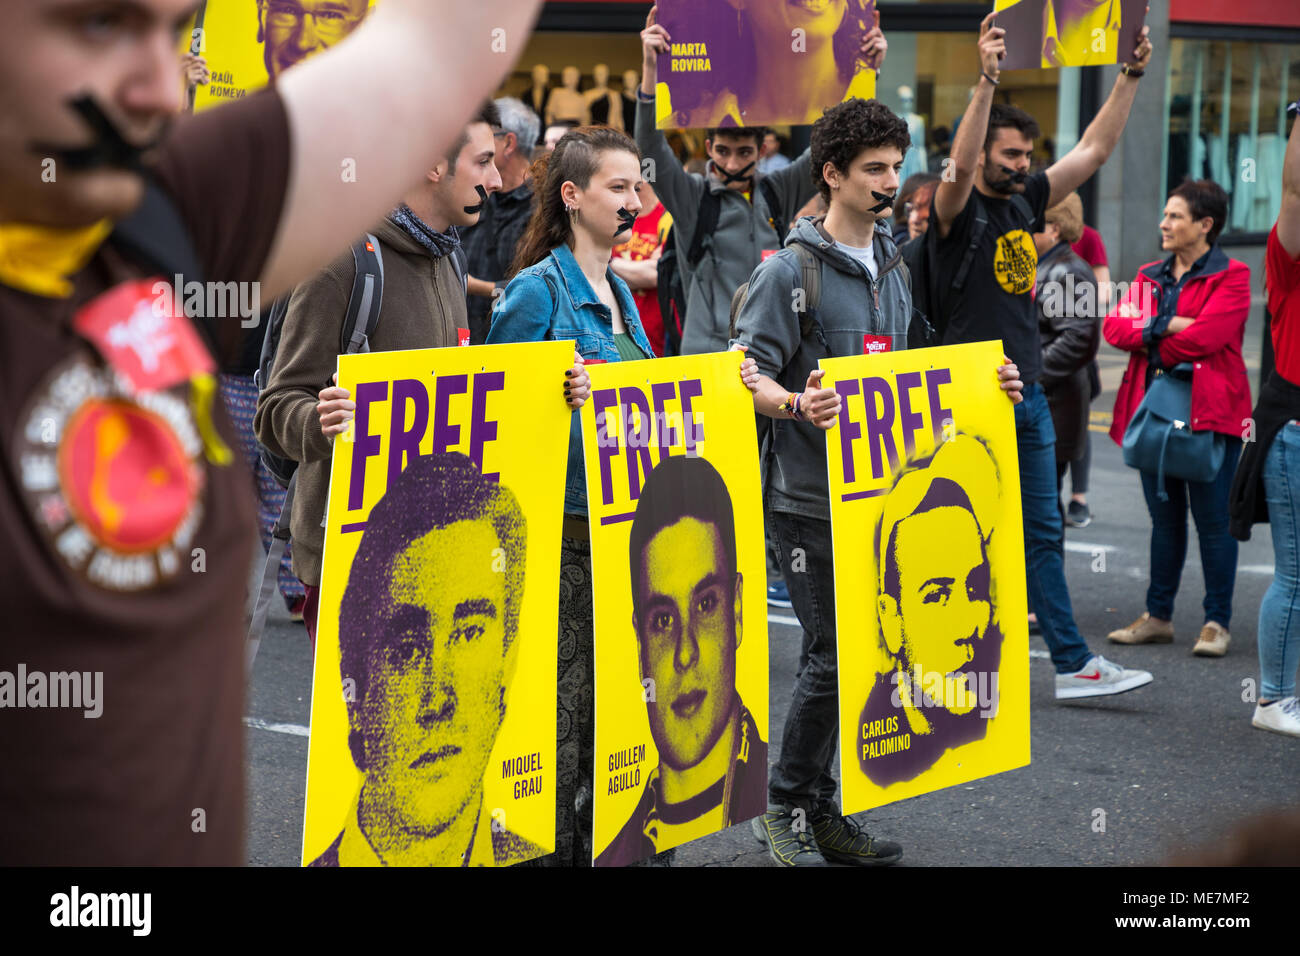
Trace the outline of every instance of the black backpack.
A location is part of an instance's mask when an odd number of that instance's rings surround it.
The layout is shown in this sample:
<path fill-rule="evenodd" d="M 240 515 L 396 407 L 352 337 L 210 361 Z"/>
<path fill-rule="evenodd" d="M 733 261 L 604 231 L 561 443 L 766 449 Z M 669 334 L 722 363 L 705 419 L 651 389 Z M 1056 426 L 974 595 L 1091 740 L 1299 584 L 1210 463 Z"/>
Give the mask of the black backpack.
<path fill-rule="evenodd" d="M 289 542 L 291 517 L 295 495 L 298 462 L 275 455 L 259 442 L 259 455 L 262 462 L 278 483 L 288 490 L 275 527 L 250 621 L 246 646 L 246 674 L 250 679 L 271 604 L 276 595 L 279 566 Z M 370 233 L 351 247 L 356 271 L 340 338 L 340 354 L 351 354 L 369 351 L 369 341 L 377 329 L 382 303 L 383 281 L 383 264 L 379 241 Z M 258 368 L 254 376 L 260 398 L 266 387 L 279 344 L 291 292 L 274 302 L 266 318 L 267 326 Z"/>
<path fill-rule="evenodd" d="M 383 286 L 383 263 L 379 242 L 371 233 L 362 238 L 351 248 L 356 268 L 355 277 L 341 333 L 339 354 L 351 354 L 369 351 L 369 341 L 377 329 L 381 310 Z M 258 368 L 253 378 L 260 396 L 266 389 L 279 345 L 291 292 L 274 302 L 266 318 L 267 325 Z M 288 489 L 299 463 L 274 454 L 259 444 L 259 453 L 262 463 L 281 486 Z"/>

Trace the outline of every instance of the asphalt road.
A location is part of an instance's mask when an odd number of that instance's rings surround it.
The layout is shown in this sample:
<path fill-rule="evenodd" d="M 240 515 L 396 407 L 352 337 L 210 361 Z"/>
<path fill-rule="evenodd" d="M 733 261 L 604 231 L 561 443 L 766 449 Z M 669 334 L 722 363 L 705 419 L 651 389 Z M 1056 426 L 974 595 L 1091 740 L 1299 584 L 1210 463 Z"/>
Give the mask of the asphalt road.
<path fill-rule="evenodd" d="M 1105 392 L 1093 405 L 1092 525 L 1067 531 L 1066 567 L 1076 618 L 1093 651 L 1155 674 L 1152 685 L 1115 697 L 1059 704 L 1054 697 L 1054 673 L 1041 638 L 1031 637 L 1031 763 L 1027 767 L 876 809 L 862 817 L 871 832 L 904 844 L 904 865 L 1122 865 L 1160 862 L 1172 855 L 1219 841 L 1234 824 L 1269 809 L 1295 805 L 1300 788 L 1300 741 L 1251 728 L 1253 705 L 1242 698 L 1259 680 L 1255 636 L 1259 603 L 1272 577 L 1273 553 L 1266 525 L 1240 548 L 1230 651 L 1222 660 L 1195 658 L 1189 652 L 1200 627 L 1204 584 L 1193 533 L 1174 619 L 1174 644 L 1127 648 L 1108 644 L 1104 635 L 1141 614 L 1148 575 L 1149 521 L 1136 472 L 1124 467 L 1118 448 L 1104 433 L 1125 357 L 1103 345 L 1102 363 Z M 254 865 L 298 866 L 303 816 L 312 667 L 305 632 L 276 608 L 257 663 L 248 704 L 249 825 L 247 859 Z M 800 638 L 789 611 L 771 609 L 771 753 L 778 754 Z M 675 865 L 769 865 L 745 823 L 680 848 Z M 1247 364 L 1257 366 L 1259 329 L 1247 330 Z M 1105 571 L 1092 570 L 1100 548 L 1105 554 Z M 1096 831 L 1097 810 L 1105 810 L 1105 832 Z"/>

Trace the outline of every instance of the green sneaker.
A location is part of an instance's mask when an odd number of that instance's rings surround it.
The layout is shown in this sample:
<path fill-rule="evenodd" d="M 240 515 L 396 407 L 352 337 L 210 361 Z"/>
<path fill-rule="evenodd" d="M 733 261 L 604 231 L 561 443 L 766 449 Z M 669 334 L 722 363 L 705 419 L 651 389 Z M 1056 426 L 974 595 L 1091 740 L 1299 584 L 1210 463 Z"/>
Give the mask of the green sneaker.
<path fill-rule="evenodd" d="M 831 801 L 827 801 L 815 807 L 810 819 L 811 830 L 823 858 L 834 863 L 864 866 L 881 866 L 893 864 L 900 860 L 903 854 L 902 847 L 894 842 L 873 839 L 861 826 L 851 819 L 840 814 L 838 805 Z"/>
<path fill-rule="evenodd" d="M 751 820 L 751 830 L 760 843 L 768 847 L 769 855 L 777 865 L 785 867 L 808 866 L 825 866 L 826 862 L 809 830 L 805 812 L 794 808 L 773 806 L 764 814 Z"/>

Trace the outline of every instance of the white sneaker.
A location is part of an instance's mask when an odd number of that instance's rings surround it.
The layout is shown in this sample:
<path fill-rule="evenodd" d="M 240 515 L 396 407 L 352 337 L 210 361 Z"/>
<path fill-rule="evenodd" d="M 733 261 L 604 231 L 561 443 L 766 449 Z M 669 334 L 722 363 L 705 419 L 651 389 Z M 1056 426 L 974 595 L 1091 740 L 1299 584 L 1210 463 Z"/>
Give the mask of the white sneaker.
<path fill-rule="evenodd" d="M 1254 727 L 1283 734 L 1300 737 L 1300 699 L 1292 696 L 1274 702 L 1266 706 L 1258 703 L 1251 722 Z"/>
<path fill-rule="evenodd" d="M 1149 672 L 1124 668 L 1095 654 L 1081 670 L 1073 673 L 1056 675 L 1056 699 L 1068 699 L 1119 694 L 1148 684 L 1154 679 Z"/>

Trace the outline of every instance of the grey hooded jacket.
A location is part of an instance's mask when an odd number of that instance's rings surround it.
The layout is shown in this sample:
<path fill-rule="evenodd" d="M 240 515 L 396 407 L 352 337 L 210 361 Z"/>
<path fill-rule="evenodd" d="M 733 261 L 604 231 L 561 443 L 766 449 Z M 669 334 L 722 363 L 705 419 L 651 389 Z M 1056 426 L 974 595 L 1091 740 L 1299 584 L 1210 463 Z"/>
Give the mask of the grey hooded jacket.
<path fill-rule="evenodd" d="M 803 392 L 809 374 L 823 358 L 858 355 L 864 352 L 864 335 L 891 336 L 891 351 L 906 350 L 912 303 L 909 272 L 886 229 L 877 224 L 873 242 L 879 278 L 874 281 L 861 263 L 836 246 L 819 219 L 805 218 L 798 222 L 782 251 L 763 262 L 753 273 L 745 302 L 737 318 L 737 343 L 746 346 L 748 357 L 755 358 L 760 372 L 791 392 Z M 825 432 L 808 423 L 775 419 L 765 451 L 767 505 L 774 511 L 830 520 Z M 812 250 L 821 262 L 821 297 L 810 336 L 804 337 L 793 291 L 801 285 L 799 261 L 790 247 L 797 242 Z"/>
<path fill-rule="evenodd" d="M 788 224 L 815 193 L 808 151 L 787 167 L 763 178 L 756 173 L 752 202 L 714 177 L 687 173 L 655 125 L 654 104 L 639 100 L 636 117 L 636 141 L 644 159 L 653 161 L 653 168 L 644 173 L 673 219 L 679 266 L 687 299 L 681 353 L 700 354 L 728 349 L 731 299 L 736 289 L 745 282 L 766 251 L 781 248 L 776 226 Z M 706 190 L 721 194 L 718 225 L 696 269 L 685 261 L 700 217 L 700 207 Z M 757 185 L 761 178 L 770 183 L 778 208 L 772 210 Z"/>

